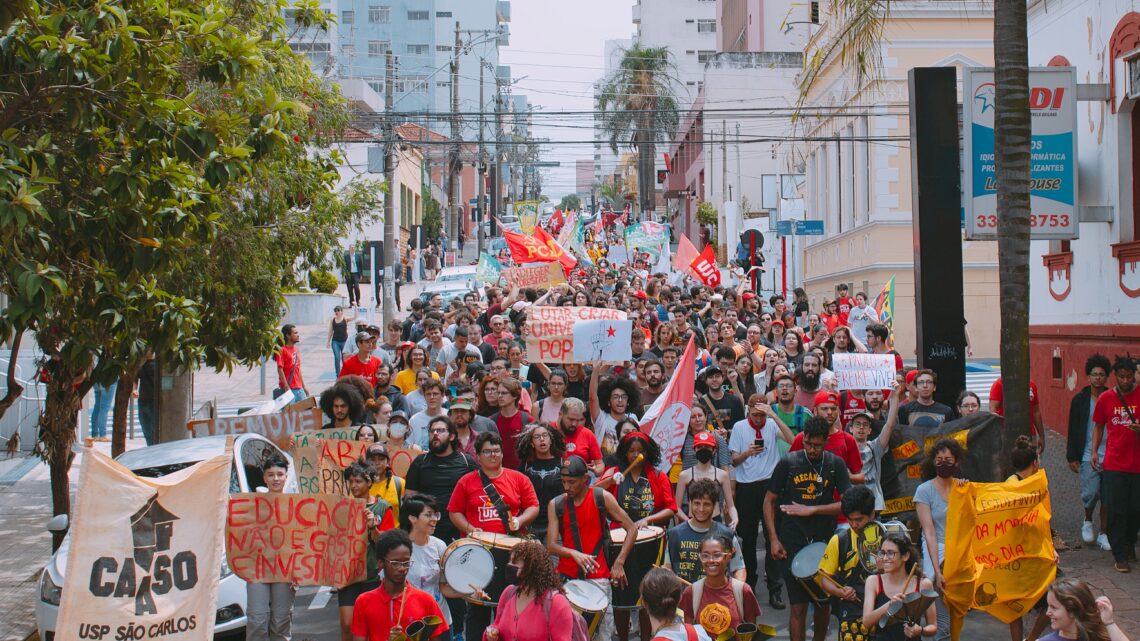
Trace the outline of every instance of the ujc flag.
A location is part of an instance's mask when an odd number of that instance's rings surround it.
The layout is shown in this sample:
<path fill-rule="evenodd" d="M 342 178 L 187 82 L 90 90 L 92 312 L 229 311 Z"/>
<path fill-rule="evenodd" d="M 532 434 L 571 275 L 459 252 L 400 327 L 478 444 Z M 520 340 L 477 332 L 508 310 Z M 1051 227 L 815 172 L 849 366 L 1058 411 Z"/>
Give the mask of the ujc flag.
<path fill-rule="evenodd" d="M 640 429 L 660 446 L 662 456 L 658 465 L 658 470 L 667 474 L 682 448 L 688 428 L 694 390 L 695 378 L 696 351 L 693 337 L 691 337 L 680 359 L 680 365 L 664 391 L 650 407 L 641 420 Z"/>
<path fill-rule="evenodd" d="M 715 287 L 719 285 L 721 281 L 720 271 L 717 265 L 715 252 L 711 244 L 705 246 L 704 250 L 691 262 L 690 267 L 704 284 L 709 287 Z"/>

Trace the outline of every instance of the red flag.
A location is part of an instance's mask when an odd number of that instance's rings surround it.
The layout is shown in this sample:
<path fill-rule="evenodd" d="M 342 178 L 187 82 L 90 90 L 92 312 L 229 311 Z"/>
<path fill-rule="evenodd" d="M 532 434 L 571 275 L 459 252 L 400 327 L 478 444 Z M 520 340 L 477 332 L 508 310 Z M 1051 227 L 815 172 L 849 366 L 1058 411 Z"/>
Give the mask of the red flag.
<path fill-rule="evenodd" d="M 639 428 L 660 446 L 661 458 L 657 470 L 667 474 L 683 446 L 688 429 L 695 383 L 696 349 L 693 336 L 689 341 L 680 359 L 678 368 L 664 391 L 644 414 Z"/>
<path fill-rule="evenodd" d="M 556 233 L 562 226 L 564 222 L 563 211 L 560 208 L 555 210 L 552 220 L 551 227 Z"/>
<path fill-rule="evenodd" d="M 688 238 L 687 236 L 679 235 L 677 252 L 673 261 L 673 268 L 675 272 L 691 276 L 699 280 L 699 276 L 691 267 L 694 260 L 698 258 L 699 254 L 695 247 Z"/>
<path fill-rule="evenodd" d="M 711 244 L 705 246 L 704 250 L 692 262 L 690 266 L 705 285 L 709 287 L 715 287 L 719 285 L 721 280 L 720 272 L 717 265 L 715 252 Z"/>
<path fill-rule="evenodd" d="M 558 242 L 547 232 L 540 228 L 536 228 L 535 233 L 535 239 L 543 243 L 556 253 L 556 259 L 562 264 L 563 268 L 567 273 L 574 268 L 577 263 L 577 258 L 570 253 L 564 250 Z"/>

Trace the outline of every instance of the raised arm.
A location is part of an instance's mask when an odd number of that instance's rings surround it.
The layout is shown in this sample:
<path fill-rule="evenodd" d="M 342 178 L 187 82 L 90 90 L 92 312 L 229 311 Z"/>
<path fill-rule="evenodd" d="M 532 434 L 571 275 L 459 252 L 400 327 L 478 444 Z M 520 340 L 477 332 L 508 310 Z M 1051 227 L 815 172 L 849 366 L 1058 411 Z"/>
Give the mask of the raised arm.
<path fill-rule="evenodd" d="M 878 438 L 878 442 L 881 448 L 885 451 L 889 446 L 890 440 L 894 429 L 897 425 L 898 413 L 902 397 L 906 392 L 905 386 L 900 385 L 896 382 L 892 382 L 893 388 L 891 395 L 888 414 L 883 428 Z"/>
<path fill-rule="evenodd" d="M 596 423 L 601 412 L 598 397 L 598 389 L 604 368 L 604 362 L 600 360 L 594 362 L 589 387 L 589 409 L 591 416 L 591 420 Z"/>

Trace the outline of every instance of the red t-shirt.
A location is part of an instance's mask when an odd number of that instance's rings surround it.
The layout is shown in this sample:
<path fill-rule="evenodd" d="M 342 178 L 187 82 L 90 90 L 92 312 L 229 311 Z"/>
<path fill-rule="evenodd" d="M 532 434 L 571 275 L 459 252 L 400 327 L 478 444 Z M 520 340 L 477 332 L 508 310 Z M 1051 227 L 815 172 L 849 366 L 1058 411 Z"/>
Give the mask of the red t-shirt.
<path fill-rule="evenodd" d="M 458 482 L 447 506 L 447 512 L 463 513 L 472 527 L 492 533 L 508 534 L 493 503 L 484 490 L 479 471 L 473 471 L 462 476 Z M 499 476 L 491 480 L 493 486 L 500 495 L 511 516 L 517 516 L 526 508 L 538 506 L 538 499 L 531 481 L 524 474 L 504 467 Z"/>
<path fill-rule="evenodd" d="M 848 326 L 849 314 L 855 303 L 853 299 L 849 297 L 842 297 L 837 299 L 839 320 L 841 325 Z"/>
<path fill-rule="evenodd" d="M 572 455 L 580 456 L 588 465 L 603 458 L 597 439 L 593 432 L 589 429 L 584 427 L 579 427 L 576 432 L 572 435 L 565 437 L 565 451 L 563 455 L 564 459 Z"/>
<path fill-rule="evenodd" d="M 849 391 L 843 391 L 841 395 L 840 417 L 842 429 L 846 430 L 849 422 L 858 412 L 866 411 L 866 404 L 863 399 L 857 397 Z"/>
<path fill-rule="evenodd" d="M 1038 434 L 1038 427 L 1036 424 L 1036 419 L 1039 400 L 1038 391 L 1034 382 L 1030 381 L 1029 385 L 1030 401 L 1030 410 L 1031 430 L 1033 434 Z M 991 387 L 988 399 L 995 402 L 999 405 L 995 413 L 1004 417 L 1003 385 L 1000 377 L 994 381 Z"/>
<path fill-rule="evenodd" d="M 301 375 L 300 364 L 300 356 L 295 346 L 288 345 L 280 348 L 276 360 L 277 366 L 281 368 L 284 374 L 286 385 L 289 389 L 302 389 L 304 385 Z"/>
<path fill-rule="evenodd" d="M 526 424 L 530 423 L 530 418 L 526 411 L 519 409 L 514 416 L 507 418 L 496 412 L 492 417 L 502 440 L 503 456 L 503 467 L 508 469 L 517 470 L 521 468 L 521 462 L 518 457 L 517 450 L 518 438 Z"/>
<path fill-rule="evenodd" d="M 704 609 L 717 604 L 730 612 L 730 623 L 728 629 L 734 629 L 743 622 L 754 622 L 761 614 L 761 608 L 750 585 L 746 583 L 743 587 L 743 608 L 745 619 L 741 621 L 740 614 L 740 608 L 735 602 L 735 595 L 730 583 L 720 588 L 711 588 L 706 585 L 702 588 L 701 603 L 694 607 L 693 602 L 694 596 L 692 585 L 685 588 L 678 606 L 684 613 L 686 618 L 703 627 L 700 614 Z M 704 628 L 711 638 L 717 638 L 717 632 Z"/>
<path fill-rule="evenodd" d="M 363 377 L 368 380 L 371 386 L 375 388 L 377 381 L 376 374 L 381 364 L 381 360 L 375 356 L 370 356 L 368 363 L 361 362 L 358 355 L 352 355 L 344 360 L 340 371 L 338 377 L 350 375 L 358 375 Z"/>
<path fill-rule="evenodd" d="M 441 622 L 432 633 L 430 638 L 436 638 L 449 629 L 439 606 L 431 595 L 408 584 L 401 595 L 391 596 L 382 586 L 360 595 L 356 600 L 352 615 L 351 634 L 373 641 L 388 641 L 392 627 L 398 624 L 405 629 L 413 622 L 421 620 L 428 616 L 438 617 Z"/>
<path fill-rule="evenodd" d="M 851 434 L 841 430 L 830 433 L 824 449 L 831 452 L 844 461 L 850 474 L 862 473 L 862 458 L 857 443 Z M 803 449 L 803 432 L 796 435 L 790 449 L 794 452 Z"/>
<path fill-rule="evenodd" d="M 593 556 L 600 539 L 605 536 L 600 553 L 596 557 L 599 562 L 593 571 L 586 576 L 587 579 L 607 579 L 610 575 L 608 564 L 604 551 L 609 542 L 609 534 L 602 531 L 600 518 L 593 494 L 593 489 L 589 489 L 581 505 L 575 506 L 568 495 L 565 499 L 561 528 L 562 545 L 572 549 L 578 549 L 574 541 L 574 535 L 571 530 L 570 511 L 574 510 L 578 536 L 582 547 L 579 551 Z M 571 579 L 579 579 L 579 565 L 571 558 L 560 558 L 557 568 L 562 575 Z"/>
<path fill-rule="evenodd" d="M 1115 387 L 1107 390 L 1099 396 L 1094 407 L 1093 418 L 1094 423 L 1104 425 L 1107 432 L 1107 443 L 1103 463 L 1103 469 L 1109 471 L 1135 473 L 1140 472 L 1140 433 L 1131 431 L 1128 426 L 1140 422 L 1140 387 L 1135 388 L 1131 393 L 1123 395 L 1124 403 Z"/>

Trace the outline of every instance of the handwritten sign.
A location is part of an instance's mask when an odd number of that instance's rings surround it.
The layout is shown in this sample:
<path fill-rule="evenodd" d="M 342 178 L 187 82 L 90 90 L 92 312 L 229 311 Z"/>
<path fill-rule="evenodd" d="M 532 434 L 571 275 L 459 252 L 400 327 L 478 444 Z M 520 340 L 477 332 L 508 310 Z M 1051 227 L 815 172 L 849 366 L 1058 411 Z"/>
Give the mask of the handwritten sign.
<path fill-rule="evenodd" d="M 632 333 L 632 321 L 592 320 L 575 323 L 573 330 L 573 357 L 576 362 L 589 362 L 603 359 L 609 362 L 621 362 L 632 359 L 631 343 Z"/>
<path fill-rule="evenodd" d="M 394 475 L 401 477 L 406 477 L 410 466 L 413 460 L 425 452 L 417 447 L 403 448 L 405 447 L 389 447 L 389 465 L 392 470 Z"/>
<path fill-rule="evenodd" d="M 226 520 L 226 551 L 228 563 L 233 572 L 247 582 L 274 583 L 291 583 L 302 586 L 324 585 L 338 588 L 363 580 L 366 574 L 367 533 L 367 517 L 365 505 L 361 500 L 330 495 L 242 493 L 231 495 Z"/>
<path fill-rule="evenodd" d="M 503 270 L 503 275 L 511 286 L 522 288 L 548 288 L 567 282 L 561 264 L 557 262 L 532 264 Z"/>
<path fill-rule="evenodd" d="M 323 414 L 319 408 L 310 408 L 302 410 L 296 410 L 289 406 L 279 413 L 261 414 L 193 421 L 187 422 L 187 428 L 195 436 L 253 433 L 264 436 L 283 449 L 288 449 L 294 433 L 319 430 L 323 422 Z"/>
<path fill-rule="evenodd" d="M 891 354 L 843 353 L 834 353 L 832 360 L 832 367 L 840 390 L 857 389 L 889 389 L 896 376 L 895 357 Z"/>
<path fill-rule="evenodd" d="M 1051 514 L 1048 481 L 1045 471 L 1041 470 L 1023 480 L 1017 479 L 996 483 L 975 483 L 951 487 L 948 512 L 956 517 L 947 521 L 945 556 L 946 604 L 961 617 L 970 609 L 980 609 L 1007 623 L 1023 616 L 1044 594 L 1056 576 L 1055 553 L 1050 530 Z"/>
<path fill-rule="evenodd" d="M 314 447 L 320 442 L 325 439 L 340 439 L 354 441 L 357 439 L 358 427 L 352 427 L 344 429 L 323 429 L 311 432 L 302 432 L 294 435 L 294 444 L 296 448 L 307 447 Z"/>
<path fill-rule="evenodd" d="M 529 312 L 528 325 L 530 333 L 526 340 L 528 359 L 532 362 L 552 362 L 556 363 L 579 362 L 574 356 L 574 329 L 576 324 L 583 321 L 604 320 L 627 320 L 627 315 L 625 311 L 590 307 L 553 307 L 542 306 L 531 308 Z M 625 345 L 629 345 L 628 334 Z"/>
<path fill-rule="evenodd" d="M 310 446 L 298 446 L 296 450 L 298 487 L 301 493 L 319 493 L 346 496 L 351 495 L 343 478 L 343 471 L 353 463 L 366 456 L 367 449 L 370 443 L 352 440 L 321 438 Z"/>

